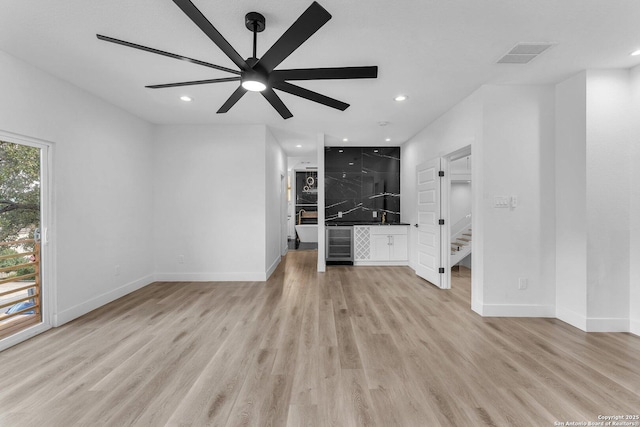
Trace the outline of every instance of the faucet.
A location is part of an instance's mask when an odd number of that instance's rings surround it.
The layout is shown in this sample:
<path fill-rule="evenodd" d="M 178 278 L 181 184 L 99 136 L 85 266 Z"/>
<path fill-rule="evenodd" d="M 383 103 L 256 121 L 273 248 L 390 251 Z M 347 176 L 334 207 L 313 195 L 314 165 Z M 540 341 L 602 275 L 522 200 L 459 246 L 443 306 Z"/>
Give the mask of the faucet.
<path fill-rule="evenodd" d="M 386 223 L 386 212 L 383 212 L 382 217 L 382 222 L 383 224 Z"/>

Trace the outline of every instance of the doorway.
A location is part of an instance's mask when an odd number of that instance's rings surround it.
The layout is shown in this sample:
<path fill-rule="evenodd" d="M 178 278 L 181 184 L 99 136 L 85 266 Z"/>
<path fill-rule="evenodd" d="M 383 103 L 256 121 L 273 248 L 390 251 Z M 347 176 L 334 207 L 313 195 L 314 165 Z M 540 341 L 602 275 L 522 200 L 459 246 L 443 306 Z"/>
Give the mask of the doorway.
<path fill-rule="evenodd" d="M 32 336 L 49 327 L 48 312 L 48 294 L 45 280 L 48 262 L 47 239 L 48 226 L 48 174 L 49 144 L 2 133 L 0 137 L 0 344 L 0 350 Z"/>
<path fill-rule="evenodd" d="M 451 268 L 461 264 L 471 267 L 470 261 L 473 245 L 471 225 L 472 188 L 471 183 L 471 145 L 441 157 L 435 158 L 416 166 L 416 220 L 417 236 L 416 247 L 417 251 L 416 274 L 443 290 L 451 288 Z M 461 183 L 460 188 L 454 188 L 458 183 Z M 456 199 L 452 200 L 453 195 Z"/>

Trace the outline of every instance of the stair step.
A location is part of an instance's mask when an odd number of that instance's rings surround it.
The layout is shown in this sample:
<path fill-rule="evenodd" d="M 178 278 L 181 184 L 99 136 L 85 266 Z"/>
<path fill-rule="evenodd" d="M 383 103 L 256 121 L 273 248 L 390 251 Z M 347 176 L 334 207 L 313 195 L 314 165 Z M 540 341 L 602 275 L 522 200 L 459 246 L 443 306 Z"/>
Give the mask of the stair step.
<path fill-rule="evenodd" d="M 455 245 L 460 247 L 464 247 L 468 246 L 468 244 L 469 242 L 456 241 L 458 242 L 455 242 Z"/>
<path fill-rule="evenodd" d="M 460 237 L 456 239 L 460 241 L 470 242 L 471 240 L 471 239 L 464 237 Z"/>
<path fill-rule="evenodd" d="M 472 236 L 472 234 L 470 233 L 464 233 L 461 235 L 466 236 Z"/>

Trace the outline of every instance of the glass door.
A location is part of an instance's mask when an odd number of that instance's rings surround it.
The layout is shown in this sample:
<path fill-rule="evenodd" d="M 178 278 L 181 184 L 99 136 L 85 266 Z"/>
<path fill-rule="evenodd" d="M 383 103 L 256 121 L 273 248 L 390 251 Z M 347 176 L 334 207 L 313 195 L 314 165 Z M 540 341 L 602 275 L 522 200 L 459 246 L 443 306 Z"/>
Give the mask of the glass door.
<path fill-rule="evenodd" d="M 42 191 L 41 193 L 42 148 L 0 140 L 0 339 L 4 339 L 42 322 L 41 249 L 40 240 Z"/>

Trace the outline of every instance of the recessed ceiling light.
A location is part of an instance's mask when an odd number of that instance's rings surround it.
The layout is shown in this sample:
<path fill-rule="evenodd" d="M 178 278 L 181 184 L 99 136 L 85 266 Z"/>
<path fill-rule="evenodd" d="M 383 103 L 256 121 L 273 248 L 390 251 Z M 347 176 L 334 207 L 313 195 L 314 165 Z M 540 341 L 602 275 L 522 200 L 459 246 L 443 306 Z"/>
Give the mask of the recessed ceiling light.
<path fill-rule="evenodd" d="M 302 146 L 303 145 L 299 144 L 295 146 L 298 148 L 302 148 Z"/>
<path fill-rule="evenodd" d="M 405 101 L 408 97 L 405 95 L 399 95 L 395 97 L 394 100 L 398 102 Z"/>
<path fill-rule="evenodd" d="M 631 56 L 636 56 L 640 55 L 640 49 L 638 50 L 637 50 L 631 53 Z"/>
<path fill-rule="evenodd" d="M 348 142 L 348 138 L 343 138 L 342 142 L 343 141 L 344 142 Z"/>
<path fill-rule="evenodd" d="M 339 153 L 343 153 L 344 150 L 340 149 L 339 152 Z"/>
<path fill-rule="evenodd" d="M 374 153 L 378 153 L 380 151 L 378 149 L 374 149 L 373 151 Z"/>
<path fill-rule="evenodd" d="M 390 138 L 386 138 L 385 140 L 386 142 L 390 142 L 392 140 Z"/>
<path fill-rule="evenodd" d="M 352 166 L 355 164 L 353 162 L 349 162 L 349 165 Z"/>
<path fill-rule="evenodd" d="M 180 99 L 181 100 L 185 102 L 191 102 L 192 100 L 192 98 L 188 96 L 184 95 L 186 96 L 181 96 Z"/>

